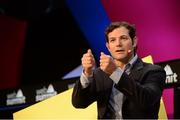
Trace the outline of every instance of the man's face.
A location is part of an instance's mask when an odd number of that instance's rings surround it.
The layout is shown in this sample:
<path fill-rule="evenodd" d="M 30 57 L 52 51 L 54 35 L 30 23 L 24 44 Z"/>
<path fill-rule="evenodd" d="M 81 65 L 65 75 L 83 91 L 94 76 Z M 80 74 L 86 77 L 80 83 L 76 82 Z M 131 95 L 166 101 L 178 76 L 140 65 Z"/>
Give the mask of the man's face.
<path fill-rule="evenodd" d="M 106 45 L 111 54 L 113 58 L 119 61 L 129 62 L 127 61 L 132 57 L 134 50 L 135 45 L 136 47 L 136 41 L 134 38 L 134 43 L 133 43 L 131 38 L 130 38 L 128 29 L 124 27 L 119 27 L 121 28 L 117 28 L 113 30 L 113 31 L 108 34 L 108 41 L 110 41 L 106 43 Z"/>

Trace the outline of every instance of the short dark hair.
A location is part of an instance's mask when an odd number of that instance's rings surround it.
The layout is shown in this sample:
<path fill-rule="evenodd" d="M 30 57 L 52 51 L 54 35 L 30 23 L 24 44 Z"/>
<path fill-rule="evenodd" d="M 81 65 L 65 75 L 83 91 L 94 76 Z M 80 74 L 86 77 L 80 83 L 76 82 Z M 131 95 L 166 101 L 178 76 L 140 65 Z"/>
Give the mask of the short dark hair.
<path fill-rule="evenodd" d="M 108 34 L 113 31 L 113 30 L 117 28 L 124 27 L 128 29 L 129 31 L 129 35 L 132 40 L 133 40 L 133 39 L 136 35 L 136 30 L 135 25 L 129 23 L 124 21 L 120 22 L 113 22 L 106 28 L 105 32 L 106 42 L 108 42 Z"/>

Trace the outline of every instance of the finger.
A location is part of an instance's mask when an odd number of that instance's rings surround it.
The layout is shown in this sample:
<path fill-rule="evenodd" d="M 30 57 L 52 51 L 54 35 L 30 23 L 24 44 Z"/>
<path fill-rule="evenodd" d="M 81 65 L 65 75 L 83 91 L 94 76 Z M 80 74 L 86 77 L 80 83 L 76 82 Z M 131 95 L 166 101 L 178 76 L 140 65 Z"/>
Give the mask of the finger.
<path fill-rule="evenodd" d="M 93 55 L 91 49 L 88 49 L 87 53 L 90 55 Z"/>
<path fill-rule="evenodd" d="M 103 52 L 101 52 L 101 55 L 105 55 L 105 53 Z"/>
<path fill-rule="evenodd" d="M 100 62 L 108 62 L 109 60 L 109 58 L 107 57 L 100 57 Z"/>
<path fill-rule="evenodd" d="M 100 56 L 100 59 L 102 62 L 105 61 L 107 62 L 108 61 L 108 57 L 106 56 Z"/>
<path fill-rule="evenodd" d="M 100 66 L 104 66 L 108 64 L 108 61 L 106 60 L 100 60 Z"/>
<path fill-rule="evenodd" d="M 100 58 L 103 58 L 105 55 L 102 51 L 100 54 Z"/>
<path fill-rule="evenodd" d="M 81 61 L 85 63 L 94 63 L 96 61 L 91 57 L 82 57 Z"/>
<path fill-rule="evenodd" d="M 86 60 L 88 61 L 85 61 L 85 63 L 90 64 L 94 63 L 90 60 Z"/>
<path fill-rule="evenodd" d="M 94 59 L 93 58 L 87 55 L 84 55 L 82 58 L 82 60 L 87 61 Z"/>
<path fill-rule="evenodd" d="M 93 66 L 94 64 L 94 62 L 90 61 L 82 61 L 82 64 L 85 65 L 89 65 Z"/>
<path fill-rule="evenodd" d="M 93 67 L 93 64 L 83 64 L 83 67 L 88 69 Z"/>
<path fill-rule="evenodd" d="M 91 49 L 88 49 L 87 53 L 92 53 Z"/>
<path fill-rule="evenodd" d="M 83 58 L 88 59 L 94 59 L 93 55 L 88 53 L 87 53 L 83 55 Z"/>
<path fill-rule="evenodd" d="M 107 55 L 103 52 L 101 52 L 100 58 L 104 59 L 105 58 L 109 57 L 109 55 Z"/>
<path fill-rule="evenodd" d="M 94 63 L 90 61 L 83 61 L 81 62 L 83 66 L 92 66 L 93 68 Z"/>
<path fill-rule="evenodd" d="M 88 49 L 87 53 L 86 54 L 86 55 L 94 58 L 93 54 L 92 53 L 91 49 Z"/>
<path fill-rule="evenodd" d="M 102 71 L 106 71 L 105 70 L 104 66 L 100 66 L 100 68 Z"/>

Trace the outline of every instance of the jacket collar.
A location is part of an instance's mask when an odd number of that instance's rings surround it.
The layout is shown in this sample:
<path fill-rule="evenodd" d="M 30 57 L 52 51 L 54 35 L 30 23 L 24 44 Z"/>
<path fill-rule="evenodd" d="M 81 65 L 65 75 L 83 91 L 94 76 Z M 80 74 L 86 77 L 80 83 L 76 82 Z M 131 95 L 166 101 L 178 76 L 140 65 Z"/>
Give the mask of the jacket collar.
<path fill-rule="evenodd" d="M 133 66 L 131 70 L 130 77 L 134 78 L 133 79 L 138 81 L 141 82 L 141 79 L 140 78 L 142 74 L 143 70 L 142 70 L 144 65 L 142 60 L 139 58 L 138 58 L 136 62 Z"/>

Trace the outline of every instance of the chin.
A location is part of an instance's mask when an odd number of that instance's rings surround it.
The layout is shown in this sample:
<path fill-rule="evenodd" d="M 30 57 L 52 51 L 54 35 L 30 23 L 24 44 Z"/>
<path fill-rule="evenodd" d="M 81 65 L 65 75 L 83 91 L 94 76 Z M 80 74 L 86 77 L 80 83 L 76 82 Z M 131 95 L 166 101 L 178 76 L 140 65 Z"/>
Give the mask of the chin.
<path fill-rule="evenodd" d="M 115 57 L 116 60 L 124 60 L 126 58 L 124 57 Z"/>
<path fill-rule="evenodd" d="M 125 54 L 119 54 L 114 57 L 121 59 L 122 58 L 124 58 L 128 56 Z"/>
<path fill-rule="evenodd" d="M 127 58 L 127 56 L 125 55 L 118 55 L 113 58 L 120 61 L 121 61 Z"/>

